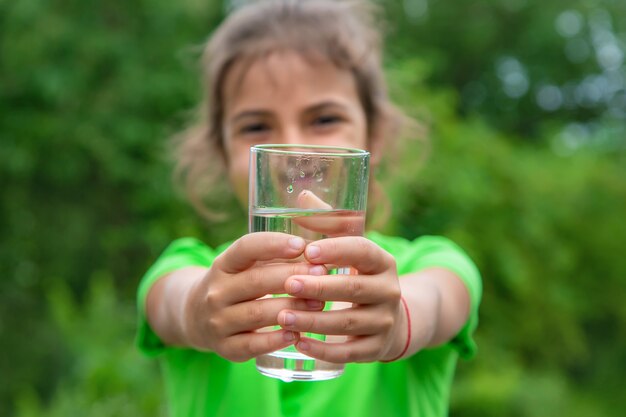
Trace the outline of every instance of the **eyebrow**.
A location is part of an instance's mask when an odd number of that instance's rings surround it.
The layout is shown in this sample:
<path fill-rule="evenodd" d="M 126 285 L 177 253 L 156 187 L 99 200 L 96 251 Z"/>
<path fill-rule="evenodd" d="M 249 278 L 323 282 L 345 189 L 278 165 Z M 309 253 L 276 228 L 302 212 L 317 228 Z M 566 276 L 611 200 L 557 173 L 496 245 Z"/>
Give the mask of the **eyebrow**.
<path fill-rule="evenodd" d="M 241 112 L 236 115 L 231 119 L 233 123 L 239 121 L 237 120 L 244 119 L 250 117 L 266 117 L 271 115 L 271 111 L 261 110 L 247 110 L 242 112 Z"/>
<path fill-rule="evenodd" d="M 327 100 L 310 106 L 305 108 L 304 112 L 309 113 L 318 111 L 322 110 L 326 108 L 338 108 L 342 110 L 347 110 L 347 106 L 342 103 L 338 101 L 331 100 Z M 272 112 L 268 110 L 258 109 L 253 109 L 240 112 L 231 119 L 233 123 L 245 118 L 252 117 L 267 117 L 272 115 Z"/>
<path fill-rule="evenodd" d="M 330 100 L 326 101 L 324 101 L 306 108 L 305 112 L 313 112 L 325 109 L 326 108 L 338 108 L 342 110 L 347 110 L 347 106 L 346 106 L 342 103 L 338 101 Z"/>

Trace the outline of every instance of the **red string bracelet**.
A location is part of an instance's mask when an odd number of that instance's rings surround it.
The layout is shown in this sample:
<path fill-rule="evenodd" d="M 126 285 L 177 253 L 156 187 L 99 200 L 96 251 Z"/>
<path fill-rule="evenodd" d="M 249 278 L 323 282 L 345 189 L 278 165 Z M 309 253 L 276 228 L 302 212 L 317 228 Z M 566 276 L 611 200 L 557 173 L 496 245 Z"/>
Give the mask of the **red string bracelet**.
<path fill-rule="evenodd" d="M 399 359 L 403 356 L 405 355 L 408 350 L 410 344 L 411 338 L 411 320 L 408 306 L 404 298 L 405 297 L 401 297 L 401 300 L 405 310 L 407 319 L 407 325 L 408 329 L 407 336 L 407 340 L 405 345 L 401 353 L 396 357 L 390 360 L 380 361 L 386 363 L 395 361 Z"/>

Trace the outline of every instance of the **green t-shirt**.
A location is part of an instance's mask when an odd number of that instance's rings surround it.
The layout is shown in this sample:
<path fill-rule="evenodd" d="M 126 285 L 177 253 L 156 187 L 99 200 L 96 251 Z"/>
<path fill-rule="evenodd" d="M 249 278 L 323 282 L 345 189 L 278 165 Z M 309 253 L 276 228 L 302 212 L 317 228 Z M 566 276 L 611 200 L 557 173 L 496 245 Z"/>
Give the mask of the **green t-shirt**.
<path fill-rule="evenodd" d="M 196 239 L 185 238 L 174 241 L 164 252 L 142 279 L 138 293 L 139 315 L 138 344 L 141 351 L 150 356 L 161 355 L 171 417 L 225 416 L 240 417 L 322 416 L 361 417 L 411 416 L 432 417 L 447 415 L 451 385 L 458 356 L 469 358 L 476 352 L 472 334 L 477 325 L 482 286 L 480 276 L 474 264 L 458 246 L 443 237 L 425 236 L 412 241 L 371 232 L 367 237 L 395 256 L 398 271 L 400 275 L 435 266 L 446 268 L 456 273 L 466 284 L 471 298 L 471 314 L 467 323 L 453 340 L 437 348 L 423 350 L 409 358 L 391 363 L 347 364 L 343 376 L 329 381 L 288 383 L 261 375 L 256 369 L 254 359 L 243 363 L 232 363 L 215 354 L 165 346 L 147 323 L 145 312 L 145 301 L 149 288 L 157 279 L 170 272 L 189 265 L 209 267 L 217 255 L 227 248 L 228 244 L 212 249 Z"/>

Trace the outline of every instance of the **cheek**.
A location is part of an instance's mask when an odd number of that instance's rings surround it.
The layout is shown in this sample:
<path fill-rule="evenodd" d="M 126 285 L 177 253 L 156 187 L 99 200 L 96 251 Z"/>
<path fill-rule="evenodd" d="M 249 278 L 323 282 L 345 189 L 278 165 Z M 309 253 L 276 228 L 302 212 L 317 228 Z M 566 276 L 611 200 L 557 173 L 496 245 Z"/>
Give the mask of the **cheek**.
<path fill-rule="evenodd" d="M 369 143 L 370 141 L 368 137 L 368 130 L 366 125 L 365 120 L 361 120 L 359 124 L 358 122 L 355 127 L 354 133 L 352 138 L 352 142 L 351 146 L 355 148 L 361 149 L 365 149 L 369 150 Z"/>
<path fill-rule="evenodd" d="M 249 155 L 241 149 L 239 151 L 232 153 L 228 156 L 228 169 L 229 179 L 236 196 L 242 204 L 247 204 L 248 190 L 248 173 Z"/>
<path fill-rule="evenodd" d="M 367 130 L 364 124 L 357 122 L 345 126 L 329 136 L 323 138 L 324 142 L 320 144 L 351 148 L 365 149 L 369 149 L 369 143 Z"/>
<path fill-rule="evenodd" d="M 369 149 L 370 139 L 368 133 L 368 124 L 365 115 L 363 111 L 359 111 L 357 116 L 355 118 L 353 134 L 352 138 L 353 142 L 352 146 L 356 148 L 363 149 Z"/>

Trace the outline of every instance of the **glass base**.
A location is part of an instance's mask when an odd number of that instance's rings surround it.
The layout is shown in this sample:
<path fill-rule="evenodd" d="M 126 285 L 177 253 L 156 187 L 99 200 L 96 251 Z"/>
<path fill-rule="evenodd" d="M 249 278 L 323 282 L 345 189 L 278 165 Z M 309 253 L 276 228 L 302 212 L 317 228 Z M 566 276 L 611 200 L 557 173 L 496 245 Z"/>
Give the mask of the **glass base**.
<path fill-rule="evenodd" d="M 257 357 L 256 362 L 256 366 L 260 373 L 266 376 L 283 380 L 284 382 L 301 381 L 319 381 L 332 379 L 338 377 L 343 374 L 344 368 L 344 364 L 337 364 L 313 359 L 298 352 L 288 352 L 280 351 L 274 353 Z"/>

